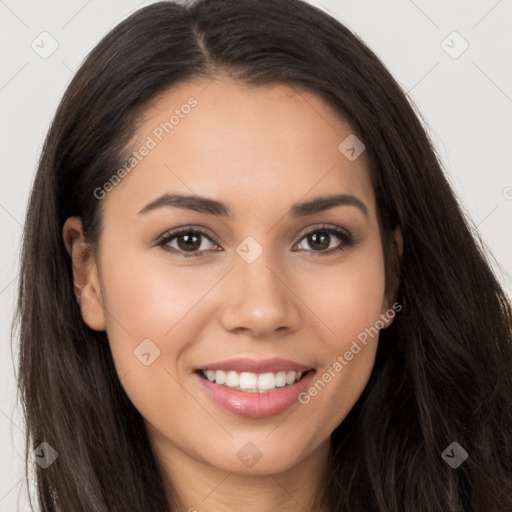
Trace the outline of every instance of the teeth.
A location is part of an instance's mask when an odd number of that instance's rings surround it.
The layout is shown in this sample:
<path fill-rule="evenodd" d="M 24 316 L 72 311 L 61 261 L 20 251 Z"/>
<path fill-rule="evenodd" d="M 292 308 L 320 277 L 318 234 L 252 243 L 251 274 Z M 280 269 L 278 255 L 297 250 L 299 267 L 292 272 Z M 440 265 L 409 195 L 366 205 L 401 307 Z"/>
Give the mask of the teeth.
<path fill-rule="evenodd" d="M 239 384 L 240 389 L 244 390 L 248 390 L 257 388 L 258 386 L 258 377 L 256 374 L 247 372 L 240 373 Z"/>
<path fill-rule="evenodd" d="M 257 386 L 259 391 L 266 391 L 274 389 L 276 387 L 275 382 L 276 378 L 274 373 L 270 372 L 262 374 L 258 375 Z"/>
<path fill-rule="evenodd" d="M 228 371 L 226 376 L 226 380 L 225 385 L 232 388 L 238 387 L 240 382 L 239 375 L 237 372 L 233 371 Z"/>
<path fill-rule="evenodd" d="M 283 371 L 280 371 L 276 373 L 275 383 L 277 387 L 282 387 L 286 385 L 286 378 L 287 372 Z"/>
<path fill-rule="evenodd" d="M 292 384 L 301 379 L 303 372 L 287 371 L 279 371 L 275 373 L 271 372 L 260 374 L 250 372 L 220 371 L 207 370 L 202 372 L 203 376 L 213 383 L 248 392 L 258 392 L 262 393 L 271 391 L 277 388 Z"/>

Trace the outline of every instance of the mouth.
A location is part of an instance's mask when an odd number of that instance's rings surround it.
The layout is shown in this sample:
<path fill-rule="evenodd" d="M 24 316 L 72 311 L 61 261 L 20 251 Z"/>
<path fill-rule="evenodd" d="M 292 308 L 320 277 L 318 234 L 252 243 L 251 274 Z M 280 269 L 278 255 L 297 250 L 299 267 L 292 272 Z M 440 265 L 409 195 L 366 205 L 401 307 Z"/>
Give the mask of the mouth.
<path fill-rule="evenodd" d="M 261 361 L 246 359 L 235 359 L 206 366 L 195 370 L 194 374 L 198 380 L 203 390 L 215 404 L 236 415 L 248 418 L 266 418 L 277 415 L 290 407 L 297 402 L 299 394 L 306 389 L 316 371 L 313 368 L 286 360 L 276 359 Z"/>
<path fill-rule="evenodd" d="M 305 372 L 289 371 L 268 372 L 259 374 L 251 372 L 245 372 L 214 370 L 197 370 L 196 374 L 214 384 L 230 388 L 235 390 L 252 393 L 261 393 L 272 392 L 280 388 L 288 387 L 298 382 L 309 372 L 314 370 L 309 370 Z"/>

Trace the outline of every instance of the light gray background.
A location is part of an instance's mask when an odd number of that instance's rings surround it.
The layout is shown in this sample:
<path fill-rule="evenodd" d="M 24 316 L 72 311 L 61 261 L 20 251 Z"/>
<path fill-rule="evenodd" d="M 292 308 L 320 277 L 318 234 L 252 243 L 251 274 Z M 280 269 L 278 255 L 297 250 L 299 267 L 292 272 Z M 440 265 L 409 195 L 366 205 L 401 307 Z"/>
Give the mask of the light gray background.
<path fill-rule="evenodd" d="M 510 296 L 512 267 L 512 231 L 509 224 L 512 217 L 512 75 L 511 0 L 455 0 L 447 1 L 405 0 L 325 0 L 311 3 L 324 8 L 359 34 L 384 62 L 415 103 L 428 126 L 450 179 L 484 240 L 496 256 L 496 265 L 502 266 L 500 278 Z M 103 35 L 134 10 L 151 2 L 112 0 L 80 0 L 56 1 L 0 0 L 0 42 L 2 50 L 0 69 L 1 142 L 0 189 L 0 376 L 0 436 L 2 452 L 0 459 L 0 512 L 27 511 L 22 463 L 24 427 L 15 398 L 14 361 L 18 352 L 10 353 L 10 326 L 17 287 L 20 240 L 28 196 L 45 135 L 62 94 L 82 60 Z M 58 43 L 58 49 L 45 60 L 31 48 L 31 43 L 42 45 L 40 33 L 47 31 Z M 442 45 L 453 54 L 463 48 L 463 41 L 449 34 L 456 30 L 470 45 L 457 59 L 448 55 Z M 47 38 L 44 43 L 47 50 L 50 42 Z"/>

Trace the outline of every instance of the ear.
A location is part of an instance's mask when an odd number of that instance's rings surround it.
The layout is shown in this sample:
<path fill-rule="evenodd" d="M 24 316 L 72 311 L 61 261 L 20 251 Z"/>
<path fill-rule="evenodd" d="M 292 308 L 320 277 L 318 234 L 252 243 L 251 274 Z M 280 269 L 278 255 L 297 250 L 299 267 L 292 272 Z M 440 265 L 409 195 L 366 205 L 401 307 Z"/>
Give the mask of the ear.
<path fill-rule="evenodd" d="M 403 238 L 401 230 L 399 226 L 397 226 L 394 231 L 392 239 L 392 243 L 394 244 L 398 254 L 399 258 L 400 259 L 401 259 L 403 252 Z"/>
<path fill-rule="evenodd" d="M 80 217 L 69 217 L 66 221 L 63 227 L 63 238 L 66 249 L 70 256 L 72 261 L 74 290 L 79 304 L 84 322 L 93 330 L 102 331 L 106 329 L 105 315 L 95 255 L 89 244 L 85 240 L 83 233 L 82 223 Z"/>
<path fill-rule="evenodd" d="M 383 302 L 383 309 L 381 312 L 381 319 L 384 324 L 384 328 L 389 327 L 393 320 L 395 314 L 389 314 L 390 310 L 393 310 L 393 304 L 395 303 L 400 283 L 400 263 L 403 252 L 403 238 L 401 230 L 399 226 L 397 226 L 394 231 L 390 241 L 388 264 L 386 270 L 386 286 L 385 299 Z"/>

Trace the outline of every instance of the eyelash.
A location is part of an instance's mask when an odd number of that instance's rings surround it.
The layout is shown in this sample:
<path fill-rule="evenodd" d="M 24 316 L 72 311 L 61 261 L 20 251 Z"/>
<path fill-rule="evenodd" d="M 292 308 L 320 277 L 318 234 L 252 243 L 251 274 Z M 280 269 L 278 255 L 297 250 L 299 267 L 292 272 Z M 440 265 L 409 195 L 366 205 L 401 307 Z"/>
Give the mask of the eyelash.
<path fill-rule="evenodd" d="M 308 250 L 315 256 L 325 256 L 345 251 L 354 244 L 352 236 L 347 231 L 340 228 L 335 228 L 323 225 L 315 228 L 307 232 L 299 239 L 299 242 L 311 234 L 319 232 L 333 235 L 342 241 L 337 248 L 323 251 L 318 251 Z M 215 245 L 219 245 L 206 233 L 200 229 L 187 227 L 181 228 L 174 231 L 167 232 L 162 235 L 157 242 L 156 246 L 162 246 L 165 250 L 182 255 L 185 257 L 203 257 L 206 251 L 201 251 L 187 252 L 175 248 L 165 247 L 168 243 L 182 234 L 191 234 L 200 235 L 206 238 Z"/>

